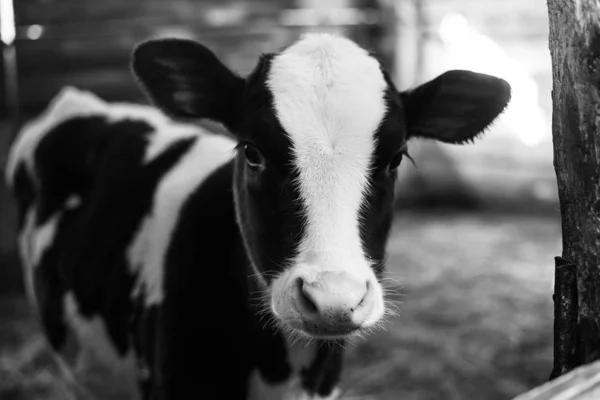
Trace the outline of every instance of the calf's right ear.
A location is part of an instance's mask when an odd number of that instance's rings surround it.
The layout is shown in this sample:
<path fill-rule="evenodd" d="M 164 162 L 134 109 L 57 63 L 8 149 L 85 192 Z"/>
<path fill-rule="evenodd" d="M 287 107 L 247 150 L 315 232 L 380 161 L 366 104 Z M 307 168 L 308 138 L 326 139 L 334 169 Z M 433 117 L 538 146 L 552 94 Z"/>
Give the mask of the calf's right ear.
<path fill-rule="evenodd" d="M 141 43 L 133 51 L 131 65 L 132 70 L 142 88 L 153 103 L 173 118 L 208 118 L 223 123 L 228 129 L 236 131 L 236 122 L 241 120 L 241 100 L 244 88 L 244 79 L 236 75 L 222 63 L 212 51 L 195 41 L 180 39 L 157 39 Z"/>
<path fill-rule="evenodd" d="M 436 78 L 417 87 L 400 93 L 405 111 L 405 115 L 408 132 L 408 137 L 419 137 L 437 140 L 442 142 L 458 144 L 471 141 L 485 130 L 503 111 L 507 106 L 511 98 L 511 86 L 504 80 L 490 75 L 464 70 L 452 70 L 444 73 Z"/>

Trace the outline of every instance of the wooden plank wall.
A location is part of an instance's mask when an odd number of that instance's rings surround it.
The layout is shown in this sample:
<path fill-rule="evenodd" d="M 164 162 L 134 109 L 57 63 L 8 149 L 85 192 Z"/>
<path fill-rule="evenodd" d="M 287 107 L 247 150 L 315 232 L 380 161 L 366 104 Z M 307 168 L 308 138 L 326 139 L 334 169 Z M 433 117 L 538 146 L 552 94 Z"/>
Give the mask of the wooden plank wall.
<path fill-rule="evenodd" d="M 286 9 L 308 8 L 312 1 L 300 0 L 46 0 L 15 0 L 17 31 L 16 47 L 18 60 L 20 101 L 22 117 L 26 119 L 42 110 L 62 86 L 71 85 L 91 90 L 107 100 L 145 101 L 128 68 L 130 54 L 135 44 L 150 37 L 171 36 L 195 38 L 208 45 L 234 69 L 243 74 L 251 70 L 259 53 L 276 49 L 290 42 L 302 31 L 311 30 L 304 26 L 280 26 L 282 11 Z M 342 26 L 337 29 L 362 44 L 379 52 L 384 59 L 390 59 L 390 46 L 381 52 L 382 37 L 386 35 L 383 28 L 376 21 L 365 25 Z M 345 0 L 336 2 L 340 8 L 353 7 L 369 11 L 377 18 L 378 0 Z"/>
<path fill-rule="evenodd" d="M 128 67 L 130 53 L 135 44 L 149 37 L 172 36 L 195 38 L 210 46 L 233 67 L 243 72 L 251 68 L 258 52 L 269 49 L 277 37 L 279 8 L 277 0 L 205 0 L 201 1 L 183 0 L 18 0 L 15 5 L 18 36 L 16 43 L 19 67 L 19 83 L 21 107 L 24 116 L 39 112 L 62 86 L 71 85 L 91 90 L 107 100 L 145 101 L 135 83 Z"/>
<path fill-rule="evenodd" d="M 283 6 L 281 20 L 288 26 L 287 30 L 292 38 L 303 32 L 323 31 L 341 34 L 350 38 L 367 49 L 376 53 L 379 59 L 389 71 L 393 71 L 395 67 L 394 62 L 394 55 L 396 51 L 395 33 L 396 23 L 392 4 L 393 0 L 280 0 Z M 313 13 L 302 17 L 299 11 L 313 11 Z"/>

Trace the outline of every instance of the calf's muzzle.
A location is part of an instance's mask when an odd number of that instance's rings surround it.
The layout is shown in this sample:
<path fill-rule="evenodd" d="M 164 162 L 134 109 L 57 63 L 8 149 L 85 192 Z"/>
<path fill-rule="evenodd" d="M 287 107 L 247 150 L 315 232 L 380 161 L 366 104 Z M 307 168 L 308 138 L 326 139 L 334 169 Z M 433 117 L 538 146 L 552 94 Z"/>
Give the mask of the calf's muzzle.
<path fill-rule="evenodd" d="M 295 280 L 294 301 L 294 306 L 300 315 L 303 322 L 302 330 L 309 334 L 316 336 L 343 336 L 361 328 L 362 324 L 367 320 L 375 305 L 375 294 L 370 281 L 359 279 L 344 271 L 324 271 L 310 277 L 300 276 Z"/>

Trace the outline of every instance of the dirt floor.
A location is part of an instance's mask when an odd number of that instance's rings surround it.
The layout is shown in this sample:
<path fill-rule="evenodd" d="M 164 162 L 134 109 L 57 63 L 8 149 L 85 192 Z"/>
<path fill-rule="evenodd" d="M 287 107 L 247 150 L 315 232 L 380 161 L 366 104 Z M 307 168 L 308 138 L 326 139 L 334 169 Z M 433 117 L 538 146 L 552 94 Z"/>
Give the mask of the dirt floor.
<path fill-rule="evenodd" d="M 552 308 L 553 257 L 560 254 L 560 222 L 555 218 L 496 214 L 425 214 L 405 213 L 396 222 L 390 244 L 389 273 L 401 286 L 400 316 L 387 323 L 387 329 L 348 349 L 344 399 L 385 400 L 481 400 L 509 399 L 546 381 L 551 370 L 553 313 Z M 69 396 L 54 364 L 45 350 L 45 345 L 27 304 L 21 297 L 0 301 L 0 400 L 67 400 Z"/>

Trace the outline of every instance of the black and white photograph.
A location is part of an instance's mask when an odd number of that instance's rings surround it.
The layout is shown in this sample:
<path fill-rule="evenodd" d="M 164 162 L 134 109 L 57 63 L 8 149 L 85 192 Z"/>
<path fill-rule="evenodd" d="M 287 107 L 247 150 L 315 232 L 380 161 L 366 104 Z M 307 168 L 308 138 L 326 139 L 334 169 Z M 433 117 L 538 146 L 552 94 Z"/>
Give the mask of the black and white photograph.
<path fill-rule="evenodd" d="M 0 400 L 600 400 L 600 2 L 596 0 L 0 0 Z"/>

